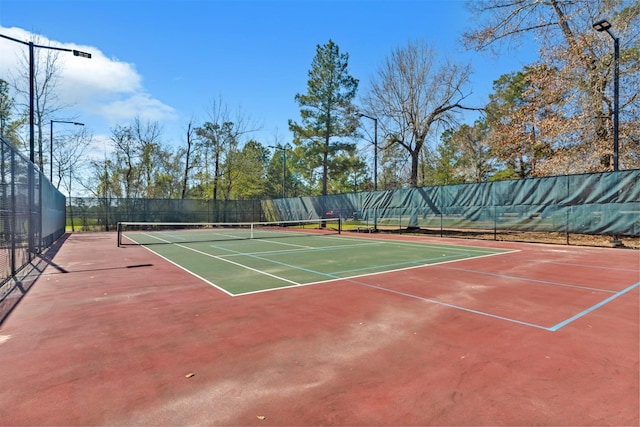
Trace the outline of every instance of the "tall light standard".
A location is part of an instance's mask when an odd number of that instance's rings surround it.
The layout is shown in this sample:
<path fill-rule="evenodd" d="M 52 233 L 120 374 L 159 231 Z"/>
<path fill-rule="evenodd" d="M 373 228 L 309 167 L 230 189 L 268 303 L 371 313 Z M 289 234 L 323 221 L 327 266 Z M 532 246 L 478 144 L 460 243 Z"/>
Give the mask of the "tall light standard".
<path fill-rule="evenodd" d="M 378 166 L 377 168 L 378 150 L 377 136 L 378 124 L 378 119 L 367 115 L 362 113 L 357 113 L 357 117 L 364 117 L 374 121 L 374 191 L 377 191 L 377 172 Z"/>
<path fill-rule="evenodd" d="M 84 123 L 70 121 L 56 120 L 50 120 L 50 168 L 49 181 L 52 182 L 52 177 L 53 155 L 53 123 L 61 123 L 72 124 L 78 126 L 84 126 Z M 41 157 L 42 153 L 40 153 Z"/>
<path fill-rule="evenodd" d="M 32 42 L 28 42 L 16 39 L 15 38 L 0 34 L 0 37 L 29 46 L 29 113 L 30 135 L 30 144 L 29 148 L 30 152 L 30 159 L 33 163 L 35 159 L 34 150 L 34 48 L 40 48 L 68 52 L 72 52 L 74 56 L 77 56 L 91 59 L 91 55 L 92 54 L 72 49 L 62 48 L 50 46 L 38 45 Z"/>
<path fill-rule="evenodd" d="M 606 31 L 614 41 L 614 95 L 613 140 L 613 165 L 614 171 L 618 171 L 619 131 L 619 54 L 619 38 L 617 37 L 610 31 L 611 25 L 607 20 L 601 20 L 596 22 L 592 25 L 595 30 L 599 32 Z"/>
<path fill-rule="evenodd" d="M 33 166 L 35 160 L 34 143 L 34 76 L 34 48 L 39 48 L 62 51 L 71 52 L 76 56 L 87 58 L 91 58 L 91 54 L 77 50 L 40 45 L 20 40 L 0 33 L 0 37 L 12 41 L 29 46 L 29 157 Z M 35 193 L 34 173 L 29 170 L 28 177 L 28 185 L 29 209 L 30 213 L 28 217 L 29 239 L 28 246 L 30 256 L 36 253 L 35 242 L 35 220 L 34 215 L 36 215 L 34 207 L 35 202 L 34 197 Z M 40 220 L 40 235 L 42 225 Z"/>
<path fill-rule="evenodd" d="M 276 146 L 269 146 L 269 148 L 273 148 L 277 150 L 281 150 L 282 152 L 282 163 L 283 167 L 282 184 L 282 196 L 283 200 L 285 198 L 285 194 L 286 170 L 286 152 L 287 146 L 278 145 Z"/>
<path fill-rule="evenodd" d="M 377 172 L 378 166 L 377 168 L 378 158 L 378 142 L 377 138 L 378 130 L 378 119 L 362 113 L 357 113 L 356 115 L 361 118 L 364 117 L 374 121 L 374 126 L 374 191 L 377 191 Z M 374 220 L 374 229 L 377 233 L 377 213 L 375 207 L 373 212 Z"/>

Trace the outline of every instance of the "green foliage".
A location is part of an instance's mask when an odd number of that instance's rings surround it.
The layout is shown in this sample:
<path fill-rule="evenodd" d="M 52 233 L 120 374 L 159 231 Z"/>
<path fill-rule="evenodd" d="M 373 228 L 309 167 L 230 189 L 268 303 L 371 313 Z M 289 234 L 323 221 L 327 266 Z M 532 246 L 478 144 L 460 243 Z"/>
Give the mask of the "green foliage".
<path fill-rule="evenodd" d="M 247 142 L 238 154 L 235 169 L 237 176 L 235 180 L 234 190 L 231 194 L 231 199 L 248 200 L 262 199 L 265 195 L 266 191 L 266 182 L 268 154 L 268 150 L 256 141 L 252 140 Z"/>
<path fill-rule="evenodd" d="M 283 147 L 279 145 L 274 151 L 272 156 L 267 160 L 266 171 L 266 176 L 264 186 L 264 192 L 266 197 L 273 198 L 278 198 L 283 197 L 283 192 L 286 197 L 293 194 L 292 192 L 295 187 L 294 182 L 294 177 L 292 170 L 294 159 L 292 158 L 293 153 L 288 145 Z"/>
<path fill-rule="evenodd" d="M 409 184 L 409 175 L 410 177 L 408 162 L 403 148 L 398 144 L 389 144 L 385 142 L 386 147 L 380 151 L 379 156 L 380 167 L 381 171 L 378 175 L 378 190 L 389 190 L 403 188 Z"/>
<path fill-rule="evenodd" d="M 441 137 L 441 143 L 436 150 L 436 159 L 435 168 L 433 172 L 433 185 L 437 185 L 456 184 L 464 182 L 464 177 L 457 172 L 457 167 L 460 162 L 461 155 L 453 137 L 454 131 L 450 129 L 443 133 Z"/>
<path fill-rule="evenodd" d="M 203 196 L 208 199 L 211 198 L 215 200 L 219 199 L 218 194 L 222 187 L 221 179 L 225 172 L 230 172 L 233 153 L 237 149 L 238 143 L 235 131 L 235 123 L 228 121 L 224 121 L 220 123 L 207 122 L 194 130 L 199 139 L 197 146 L 201 153 L 205 174 L 200 176 L 200 178 L 212 176 L 212 183 L 200 183 L 199 186 L 204 189 L 208 187 L 211 191 L 204 191 Z M 230 177 L 227 175 L 226 189 L 229 194 Z"/>
<path fill-rule="evenodd" d="M 329 172 L 333 178 L 330 184 L 329 190 L 332 194 L 355 192 L 362 191 L 366 189 L 372 189 L 372 182 L 365 163 L 354 151 L 345 151 L 335 156 L 332 163 L 332 167 Z"/>
<path fill-rule="evenodd" d="M 11 96 L 8 83 L 4 80 L 0 79 L 0 135 L 8 141 L 11 142 L 15 145 L 19 145 L 18 129 L 24 124 L 26 123 L 26 117 L 15 119 L 13 117 L 13 111 L 15 103 L 14 99 Z"/>
<path fill-rule="evenodd" d="M 514 109 L 523 104 L 523 94 L 527 86 L 524 72 L 519 71 L 501 75 L 493 84 L 493 88 L 494 92 L 489 95 L 490 102 L 485 109 L 488 123 L 500 121 L 510 109 Z"/>
<path fill-rule="evenodd" d="M 489 179 L 488 181 L 498 181 L 515 179 L 519 179 L 520 177 L 518 172 L 510 168 L 495 172 Z"/>
<path fill-rule="evenodd" d="M 485 120 L 475 122 L 473 126 L 464 124 L 457 128 L 445 131 L 441 137 L 441 143 L 437 151 L 439 161 L 436 173 L 438 179 L 437 184 L 481 182 L 486 180 L 494 171 L 494 159 L 489 142 L 488 133 L 489 128 Z"/>

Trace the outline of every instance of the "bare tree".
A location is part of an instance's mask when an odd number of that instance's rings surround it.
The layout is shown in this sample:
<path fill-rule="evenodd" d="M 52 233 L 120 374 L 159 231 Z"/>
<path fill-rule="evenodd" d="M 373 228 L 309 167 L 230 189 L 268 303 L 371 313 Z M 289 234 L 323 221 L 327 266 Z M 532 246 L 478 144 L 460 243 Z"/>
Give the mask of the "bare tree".
<path fill-rule="evenodd" d="M 117 126 L 111 130 L 112 134 L 110 139 L 114 147 L 115 163 L 118 169 L 118 173 L 122 176 L 121 182 L 124 187 L 123 196 L 128 199 L 135 195 L 138 172 L 136 165 L 136 159 L 138 155 L 135 144 L 131 128 L 128 126 L 115 125 Z"/>
<path fill-rule="evenodd" d="M 228 106 L 219 99 L 212 101 L 207 120 L 203 125 L 193 130 L 198 137 L 197 149 L 203 161 L 201 166 L 205 169 L 200 173 L 201 197 L 210 197 L 214 200 L 218 199 L 219 192 L 224 189 L 224 194 L 229 194 L 233 185 L 234 154 L 239 148 L 243 136 L 255 130 L 249 122 L 248 118 L 239 110 L 233 115 Z M 208 159 L 213 158 L 213 165 Z"/>
<path fill-rule="evenodd" d="M 59 61 L 59 51 L 47 49 L 35 49 L 33 65 L 34 69 L 34 91 L 33 95 L 34 107 L 34 125 L 37 154 L 35 160 L 41 170 L 43 170 L 43 151 L 44 129 L 46 130 L 47 118 L 64 107 L 59 102 L 56 92 L 56 88 L 61 70 L 61 65 Z M 20 66 L 17 76 L 13 76 L 13 85 L 20 99 L 19 106 L 29 110 L 30 101 L 29 78 L 29 58 L 28 53 L 24 52 L 20 59 Z M 39 38 L 36 34 L 31 41 L 39 45 Z"/>
<path fill-rule="evenodd" d="M 592 27 L 593 23 L 605 17 L 611 21 L 617 35 L 624 42 L 621 46 L 621 75 L 626 80 L 621 86 L 621 117 L 628 117 L 621 125 L 621 133 L 631 142 L 638 139 L 638 80 L 639 64 L 640 6 L 637 0 L 628 1 L 614 0 L 485 0 L 468 2 L 473 15 L 481 18 L 479 26 L 465 34 L 464 39 L 467 46 L 478 50 L 499 50 L 505 43 L 515 47 L 525 37 L 535 36 L 540 45 L 540 60 L 550 69 L 559 69 L 557 77 L 570 96 L 564 100 L 565 115 L 575 118 L 573 131 L 564 130 L 565 135 L 570 135 L 573 142 L 561 147 L 559 153 L 565 156 L 565 169 L 580 162 L 582 170 L 599 170 L 612 164 L 611 140 L 613 111 L 611 89 L 611 79 L 613 65 L 612 40 L 608 35 L 596 33 Z"/>
<path fill-rule="evenodd" d="M 0 79 L 0 137 L 4 138 L 9 141 L 15 144 L 19 141 L 17 131 L 26 121 L 24 117 L 14 117 L 15 109 L 14 111 L 15 101 L 10 92 L 9 84 L 4 80 Z"/>
<path fill-rule="evenodd" d="M 456 113 L 463 109 L 472 109 L 461 105 L 466 96 L 462 91 L 469 80 L 471 70 L 468 65 L 460 65 L 448 62 L 438 65 L 435 51 L 425 41 L 409 42 L 406 47 L 396 49 L 391 53 L 372 80 L 370 91 L 363 101 L 368 114 L 378 118 L 382 130 L 386 137 L 386 145 L 398 144 L 407 151 L 411 160 L 410 187 L 418 186 L 420 156 L 428 137 L 434 133 L 438 124 L 450 126 L 455 120 Z"/>
<path fill-rule="evenodd" d="M 87 166 L 86 158 L 86 154 L 92 142 L 92 137 L 83 126 L 80 130 L 70 134 L 63 134 L 58 136 L 52 148 L 53 153 L 52 164 L 56 167 L 53 185 L 59 190 L 61 186 L 70 191 L 72 184 L 68 179 L 72 178 Z"/>
<path fill-rule="evenodd" d="M 194 166 L 192 156 L 193 156 L 194 148 L 195 140 L 194 142 L 195 130 L 193 124 L 193 119 L 191 119 L 187 125 L 186 136 L 186 149 L 184 149 L 184 171 L 182 183 L 181 196 L 182 200 L 186 197 L 188 185 L 189 175 L 191 170 Z"/>
<path fill-rule="evenodd" d="M 74 224 L 72 204 L 73 188 L 73 183 L 81 183 L 84 178 L 84 168 L 89 165 L 85 160 L 85 155 L 90 144 L 92 138 L 87 132 L 85 128 L 66 138 L 58 139 L 54 153 L 56 159 L 57 169 L 56 175 L 57 183 L 56 188 L 62 187 L 67 190 L 69 214 L 73 230 Z"/>
<path fill-rule="evenodd" d="M 136 116 L 131 124 L 131 129 L 134 141 L 135 149 L 139 157 L 139 178 L 142 182 L 139 184 L 146 197 L 149 197 L 155 185 L 153 173 L 162 161 L 161 157 L 162 149 L 161 139 L 162 129 L 160 125 L 157 121 L 142 121 L 140 117 Z"/>

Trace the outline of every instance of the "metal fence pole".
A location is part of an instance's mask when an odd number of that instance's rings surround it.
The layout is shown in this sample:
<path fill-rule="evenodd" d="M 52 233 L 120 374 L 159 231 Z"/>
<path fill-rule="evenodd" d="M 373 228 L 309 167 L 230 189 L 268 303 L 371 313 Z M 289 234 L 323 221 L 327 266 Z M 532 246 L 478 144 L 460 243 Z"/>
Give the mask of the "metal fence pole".
<path fill-rule="evenodd" d="M 17 221 L 16 191 L 15 168 L 15 153 L 12 149 L 10 152 L 10 165 L 11 197 L 10 210 L 11 232 L 10 236 L 11 244 L 11 274 L 13 277 L 17 273 L 16 258 Z"/>

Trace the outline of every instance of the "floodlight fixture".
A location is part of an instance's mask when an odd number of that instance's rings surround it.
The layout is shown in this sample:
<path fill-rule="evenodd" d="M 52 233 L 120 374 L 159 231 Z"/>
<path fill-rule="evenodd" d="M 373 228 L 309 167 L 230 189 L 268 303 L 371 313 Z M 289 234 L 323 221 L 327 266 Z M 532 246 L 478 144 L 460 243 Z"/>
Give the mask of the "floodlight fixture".
<path fill-rule="evenodd" d="M 611 28 L 611 24 L 605 19 L 593 23 L 592 27 L 597 31 L 600 32 L 605 31 Z"/>
<path fill-rule="evenodd" d="M 76 50 L 72 50 L 73 55 L 90 59 L 92 57 L 90 53 L 85 52 Z"/>

